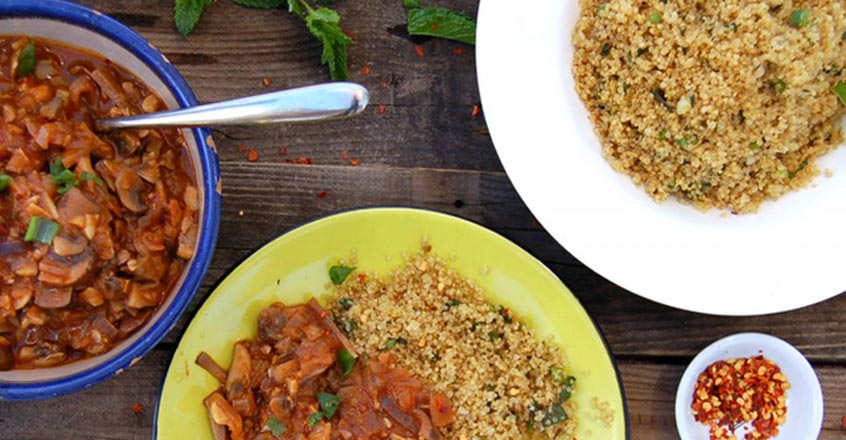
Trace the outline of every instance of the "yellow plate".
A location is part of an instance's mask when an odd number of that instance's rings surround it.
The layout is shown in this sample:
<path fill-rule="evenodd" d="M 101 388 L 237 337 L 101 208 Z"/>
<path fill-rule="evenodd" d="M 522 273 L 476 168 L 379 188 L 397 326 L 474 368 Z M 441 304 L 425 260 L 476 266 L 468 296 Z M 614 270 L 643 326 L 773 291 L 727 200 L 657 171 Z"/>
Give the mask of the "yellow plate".
<path fill-rule="evenodd" d="M 529 322 L 540 337 L 551 336 L 563 348 L 567 361 L 579 383 L 573 397 L 578 405 L 578 439 L 615 440 L 628 438 L 628 424 L 621 382 L 608 349 L 597 328 L 578 301 L 553 273 L 534 257 L 500 235 L 478 225 L 446 214 L 406 208 L 375 208 L 352 211 L 325 217 L 299 227 L 273 240 L 245 260 L 221 282 L 199 310 L 186 330 L 169 367 L 158 406 L 154 430 L 158 440 L 211 439 L 212 435 L 202 399 L 219 385 L 212 376 L 193 363 L 197 355 L 203 350 L 226 366 L 230 360 L 234 341 L 255 336 L 257 313 L 272 302 L 297 303 L 325 293 L 329 266 L 355 251 L 360 268 L 385 274 L 402 262 L 401 255 L 419 251 L 424 236 L 432 246 L 434 254 L 451 259 L 451 266 L 480 285 L 491 302 L 504 304 Z M 609 405 L 615 417 L 610 425 L 599 420 L 599 412 L 591 405 L 594 398 Z"/>

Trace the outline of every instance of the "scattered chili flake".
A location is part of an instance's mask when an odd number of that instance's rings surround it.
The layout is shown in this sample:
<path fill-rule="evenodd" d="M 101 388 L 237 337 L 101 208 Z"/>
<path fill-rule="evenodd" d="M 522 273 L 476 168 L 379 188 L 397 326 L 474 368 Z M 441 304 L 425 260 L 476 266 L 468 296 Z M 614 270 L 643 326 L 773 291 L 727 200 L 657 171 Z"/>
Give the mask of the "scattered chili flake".
<path fill-rule="evenodd" d="M 364 283 L 366 279 L 366 274 L 362 273 L 360 273 L 359 272 L 358 277 L 360 283 Z"/>
<path fill-rule="evenodd" d="M 258 151 L 252 148 L 251 147 L 248 151 L 247 158 L 249 162 L 255 162 L 259 159 L 259 155 Z"/>
<path fill-rule="evenodd" d="M 846 416 L 842 416 L 841 419 L 841 430 L 846 430 Z"/>
<path fill-rule="evenodd" d="M 425 53 L 423 47 L 419 45 L 415 45 L 415 50 L 418 56 L 420 57 L 424 57 L 425 55 Z"/>
<path fill-rule="evenodd" d="M 347 150 L 342 150 L 340 154 L 341 154 L 341 158 L 345 160 L 348 160 L 349 156 L 349 154 Z"/>
<path fill-rule="evenodd" d="M 387 108 L 385 105 L 381 104 L 379 104 L 377 108 L 377 112 L 380 114 L 384 114 L 387 112 Z"/>
<path fill-rule="evenodd" d="M 480 105 L 476 104 L 475 104 L 472 109 L 471 117 L 475 119 L 481 112 L 481 108 Z"/>
<path fill-rule="evenodd" d="M 239 146 L 238 144 L 238 152 L 240 153 L 244 153 L 246 150 L 246 146 L 244 144 L 240 144 Z"/>
<path fill-rule="evenodd" d="M 139 403 L 138 403 L 134 405 L 133 405 L 132 409 L 134 413 L 138 414 L 142 412 L 143 412 L 143 405 Z"/>
<path fill-rule="evenodd" d="M 369 65 L 363 65 L 361 69 L 361 74 L 364 75 L 369 75 L 371 72 Z"/>
<path fill-rule="evenodd" d="M 288 150 L 287 147 L 283 146 L 278 147 L 278 149 L 279 155 L 286 155 L 288 154 Z"/>
<path fill-rule="evenodd" d="M 438 28 L 438 24 L 433 22 L 431 26 L 432 30 L 437 30 Z"/>
<path fill-rule="evenodd" d="M 452 52 L 456 55 L 463 55 L 464 51 L 463 52 L 463 48 L 457 48 Z"/>
<path fill-rule="evenodd" d="M 691 408 L 697 421 L 710 427 L 710 440 L 736 439 L 733 430 L 738 426 L 749 422 L 751 430 L 745 434 L 744 439 L 766 440 L 778 435 L 780 426 L 787 420 L 786 391 L 790 388 L 790 384 L 778 365 L 760 355 L 749 358 L 730 359 L 713 363 L 700 374 L 696 383 Z"/>
<path fill-rule="evenodd" d="M 328 194 L 327 191 L 321 191 L 318 195 L 317 197 L 321 199 L 324 199 L 327 195 Z"/>
<path fill-rule="evenodd" d="M 359 159 L 352 159 L 351 161 L 351 165 L 354 166 L 359 166 L 361 162 L 360 161 Z"/>
<path fill-rule="evenodd" d="M 312 159 L 311 159 L 307 157 L 299 157 L 295 159 L 288 159 L 287 158 L 286 163 L 292 164 L 307 165 L 312 165 L 313 163 Z"/>
<path fill-rule="evenodd" d="M 261 82 L 264 87 L 268 87 L 271 85 L 272 81 L 270 78 L 266 77 L 264 78 L 262 78 Z"/>

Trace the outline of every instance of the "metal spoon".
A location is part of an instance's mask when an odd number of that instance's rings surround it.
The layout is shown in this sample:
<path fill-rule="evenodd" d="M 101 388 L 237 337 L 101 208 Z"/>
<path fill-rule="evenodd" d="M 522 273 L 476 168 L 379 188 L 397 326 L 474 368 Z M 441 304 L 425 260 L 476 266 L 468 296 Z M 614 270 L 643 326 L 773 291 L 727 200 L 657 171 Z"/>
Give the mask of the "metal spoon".
<path fill-rule="evenodd" d="M 129 128 L 182 127 L 232 126 L 244 126 L 288 122 L 296 122 L 337 119 L 354 115 L 360 112 L 366 107 L 369 97 L 367 89 L 360 85 L 353 83 L 337 82 L 299 88 L 214 103 L 184 109 L 151 113 L 134 116 L 97 120 L 96 126 L 98 130 Z"/>

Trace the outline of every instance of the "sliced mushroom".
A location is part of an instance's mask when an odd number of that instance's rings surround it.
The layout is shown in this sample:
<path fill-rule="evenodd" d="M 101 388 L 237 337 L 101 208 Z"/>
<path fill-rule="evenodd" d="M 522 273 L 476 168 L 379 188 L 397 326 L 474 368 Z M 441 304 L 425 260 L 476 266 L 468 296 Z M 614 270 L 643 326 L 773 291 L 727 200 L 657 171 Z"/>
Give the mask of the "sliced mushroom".
<path fill-rule="evenodd" d="M 38 289 L 35 293 L 35 304 L 40 307 L 47 309 L 55 309 L 64 307 L 71 303 L 72 295 L 72 289 L 68 287 L 64 287 L 62 288 L 46 288 Z"/>
<path fill-rule="evenodd" d="M 138 309 L 157 306 L 161 298 L 162 287 L 157 283 L 148 284 L 133 282 L 130 286 L 126 304 L 130 307 Z"/>
<path fill-rule="evenodd" d="M 142 192 L 144 191 L 145 185 L 142 180 L 135 171 L 129 168 L 123 168 L 117 174 L 115 181 L 116 190 L 122 205 L 132 212 L 137 213 L 141 213 L 145 211 L 147 207 L 144 201 Z"/>
<path fill-rule="evenodd" d="M 54 238 L 53 245 L 53 252 L 60 256 L 67 257 L 78 255 L 85 251 L 88 245 L 88 239 L 84 236 L 76 234 L 72 234 L 62 233 Z"/>
<path fill-rule="evenodd" d="M 204 399 L 204 403 L 208 410 L 216 440 L 226 439 L 230 438 L 225 429 L 219 429 L 225 426 L 228 428 L 233 438 L 240 438 L 243 433 L 243 421 L 240 415 L 235 409 L 224 397 L 219 391 L 216 391 Z"/>
<path fill-rule="evenodd" d="M 63 287 L 71 285 L 79 281 L 89 274 L 93 266 L 95 257 L 93 252 L 87 248 L 84 252 L 73 256 L 61 256 L 53 252 L 48 253 L 40 262 L 38 266 L 39 271 L 38 280 L 47 285 Z"/>

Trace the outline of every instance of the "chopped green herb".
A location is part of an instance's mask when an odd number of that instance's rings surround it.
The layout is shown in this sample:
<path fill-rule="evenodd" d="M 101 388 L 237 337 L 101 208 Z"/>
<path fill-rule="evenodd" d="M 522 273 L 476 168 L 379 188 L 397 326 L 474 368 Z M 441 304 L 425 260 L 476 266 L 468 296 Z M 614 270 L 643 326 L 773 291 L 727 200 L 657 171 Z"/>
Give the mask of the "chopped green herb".
<path fill-rule="evenodd" d="M 773 89 L 776 93 L 781 94 L 785 92 L 787 88 L 787 85 L 785 81 L 781 79 L 777 79 L 772 85 Z"/>
<path fill-rule="evenodd" d="M 450 301 L 446 302 L 446 307 L 450 308 L 453 307 L 458 306 L 460 303 L 461 302 L 457 299 L 451 299 Z"/>
<path fill-rule="evenodd" d="M 353 306 L 354 302 L 352 299 L 348 298 L 341 298 L 338 302 L 341 307 L 345 310 L 348 310 Z"/>
<path fill-rule="evenodd" d="M 323 45 L 321 63 L 328 65 L 332 80 L 339 81 L 347 79 L 347 46 L 353 45 L 354 41 L 347 36 L 340 26 L 340 15 L 335 11 L 325 7 L 313 8 L 307 7 L 308 14 L 304 17 L 309 30 Z M 299 2 L 304 2 L 304 0 L 290 0 L 289 5 Z"/>
<path fill-rule="evenodd" d="M 25 241 L 30 242 L 35 241 L 50 245 L 60 229 L 60 225 L 52 220 L 36 216 L 32 216 L 31 221 L 24 238 Z"/>
<path fill-rule="evenodd" d="M 337 395 L 335 395 L 323 392 L 317 392 L 317 399 L 321 409 L 322 414 L 324 415 L 327 420 L 332 418 L 337 410 L 341 400 Z"/>
<path fill-rule="evenodd" d="M 60 194 L 64 194 L 72 188 L 77 186 L 79 182 L 74 173 L 64 167 L 61 157 L 57 157 L 54 161 L 50 163 L 49 168 L 51 176 L 51 180 L 54 184 L 61 185 L 57 192 Z"/>
<path fill-rule="evenodd" d="M 5 191 L 11 183 L 12 183 L 13 179 L 12 177 L 4 173 L 0 173 L 0 192 Z"/>
<path fill-rule="evenodd" d="M 654 24 L 658 24 L 662 22 L 663 20 L 661 13 L 657 11 L 654 11 L 650 14 L 649 19 L 650 23 Z"/>
<path fill-rule="evenodd" d="M 576 378 L 572 376 L 568 376 L 564 380 L 562 384 L 563 385 L 562 390 L 559 395 L 559 402 L 562 403 L 566 402 L 570 398 L 575 386 Z"/>
<path fill-rule="evenodd" d="M 793 27 L 797 28 L 805 26 L 809 23 L 809 10 L 806 8 L 800 8 L 793 11 L 790 16 L 789 21 L 789 25 Z"/>
<path fill-rule="evenodd" d="M 509 309 L 505 308 L 504 306 L 500 305 L 498 311 L 499 314 L 503 317 L 504 321 L 504 322 L 509 324 L 513 322 L 512 318 L 511 318 Z"/>
<path fill-rule="evenodd" d="M 345 348 L 341 348 L 337 354 L 337 361 L 342 371 L 341 377 L 343 378 L 347 376 L 351 373 L 356 362 L 356 358 Z"/>
<path fill-rule="evenodd" d="M 82 180 L 90 181 L 94 181 L 96 183 L 101 186 L 105 185 L 104 181 L 98 176 L 95 174 L 86 171 L 84 172 L 83 172 L 81 176 Z"/>
<path fill-rule="evenodd" d="M 404 0 L 403 3 L 403 7 L 406 9 L 417 9 L 421 7 L 421 6 L 418 0 Z"/>
<path fill-rule="evenodd" d="M 691 144 L 691 140 L 690 139 L 686 137 L 682 137 L 676 141 L 677 145 L 682 148 L 684 149 L 688 149 Z"/>
<path fill-rule="evenodd" d="M 601 48 L 600 55 L 604 57 L 609 55 L 610 54 L 611 46 L 609 43 L 604 43 Z"/>
<path fill-rule="evenodd" d="M 266 422 L 265 427 L 270 431 L 273 436 L 277 437 L 282 435 L 286 430 L 285 425 L 280 421 L 274 417 L 270 417 Z"/>
<path fill-rule="evenodd" d="M 738 27 L 736 23 L 733 22 L 729 24 L 728 28 L 734 32 L 736 32 L 738 28 Z"/>
<path fill-rule="evenodd" d="M 19 78 L 25 77 L 34 71 L 36 63 L 36 54 L 34 41 L 31 40 L 21 51 L 18 56 L 18 62 L 16 70 L 16 77 Z"/>
<path fill-rule="evenodd" d="M 347 320 L 337 317 L 336 316 L 335 321 L 336 325 L 347 334 L 349 334 L 358 328 L 357 320 L 351 318 Z"/>
<path fill-rule="evenodd" d="M 800 164 L 798 168 L 795 170 L 788 173 L 788 178 L 791 179 L 795 178 L 801 171 L 807 167 L 808 163 L 808 159 L 806 157 Z"/>
<path fill-rule="evenodd" d="M 501 333 L 495 330 L 491 330 L 490 332 L 489 330 L 488 336 L 489 338 L 492 342 L 501 337 Z"/>
<path fill-rule="evenodd" d="M 315 426 L 322 420 L 323 420 L 324 416 L 323 412 L 319 411 L 316 412 L 311 414 L 310 414 L 307 419 L 307 423 L 309 428 L 313 428 Z"/>
<path fill-rule="evenodd" d="M 475 44 L 476 32 L 476 23 L 472 18 L 462 13 L 445 8 L 439 7 L 428 7 L 421 9 L 411 9 L 408 14 L 408 23 L 407 27 L 409 35 L 423 35 L 449 39 L 469 44 Z"/>
<path fill-rule="evenodd" d="M 556 366 L 551 366 L 550 369 L 550 374 L 554 382 L 558 384 L 563 384 L 567 376 L 565 374 L 563 368 Z"/>
<path fill-rule="evenodd" d="M 663 130 L 663 129 L 659 131 L 658 139 L 661 141 L 662 141 L 666 140 L 667 136 L 667 134 L 666 130 Z"/>
<path fill-rule="evenodd" d="M 431 361 L 436 362 L 440 360 L 440 354 L 436 352 L 431 358 Z"/>
<path fill-rule="evenodd" d="M 638 48 L 636 52 L 636 57 L 639 57 L 645 53 L 646 53 L 650 50 L 649 49 L 648 47 L 644 47 L 642 48 Z"/>
<path fill-rule="evenodd" d="M 758 142 L 754 141 L 749 144 L 749 148 L 755 150 L 760 149 L 760 145 Z"/>
<path fill-rule="evenodd" d="M 567 414 L 563 408 L 560 404 L 553 404 L 546 410 L 543 418 L 541 422 L 544 427 L 548 427 L 564 422 L 569 418 Z"/>
<path fill-rule="evenodd" d="M 837 97 L 838 97 L 842 104 L 846 104 L 846 82 L 841 81 L 836 84 L 833 88 L 833 90 Z"/>
<path fill-rule="evenodd" d="M 383 350 L 389 350 L 393 348 L 397 343 L 397 339 L 395 338 L 391 338 L 387 340 L 383 347 Z"/>
<path fill-rule="evenodd" d="M 336 265 L 331 267 L 329 271 L 329 275 L 331 280 L 334 285 L 341 285 L 344 281 L 355 269 L 355 267 L 346 267 L 344 266 Z"/>
<path fill-rule="evenodd" d="M 491 391 L 491 392 L 495 390 L 495 389 L 494 385 L 488 384 L 485 385 L 485 390 L 487 391 Z"/>

